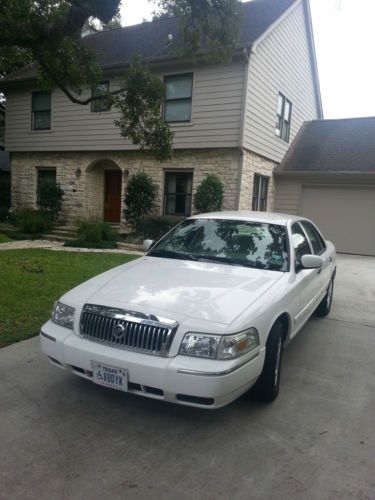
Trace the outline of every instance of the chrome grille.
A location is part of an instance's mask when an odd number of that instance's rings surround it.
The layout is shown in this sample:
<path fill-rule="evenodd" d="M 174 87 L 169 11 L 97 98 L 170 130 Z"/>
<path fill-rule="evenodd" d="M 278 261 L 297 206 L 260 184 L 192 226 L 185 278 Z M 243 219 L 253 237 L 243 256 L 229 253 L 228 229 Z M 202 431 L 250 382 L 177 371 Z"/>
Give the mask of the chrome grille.
<path fill-rule="evenodd" d="M 80 335 L 85 338 L 103 344 L 118 348 L 133 350 L 149 354 L 164 356 L 168 354 L 174 335 L 178 325 L 177 322 L 163 318 L 159 318 L 153 315 L 147 315 L 137 312 L 90 304 L 85 304 L 83 308 L 80 320 Z"/>

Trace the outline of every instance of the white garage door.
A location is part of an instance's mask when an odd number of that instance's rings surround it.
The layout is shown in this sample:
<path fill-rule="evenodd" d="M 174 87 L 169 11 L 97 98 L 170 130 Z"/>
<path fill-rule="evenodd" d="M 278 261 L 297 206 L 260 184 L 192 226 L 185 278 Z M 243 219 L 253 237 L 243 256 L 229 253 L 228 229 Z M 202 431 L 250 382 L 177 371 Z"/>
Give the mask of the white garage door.
<path fill-rule="evenodd" d="M 302 215 L 313 220 L 321 230 L 325 238 L 333 242 L 339 252 L 363 255 L 375 255 L 375 188 L 353 187 L 322 187 L 304 186 L 302 190 L 300 211 Z"/>

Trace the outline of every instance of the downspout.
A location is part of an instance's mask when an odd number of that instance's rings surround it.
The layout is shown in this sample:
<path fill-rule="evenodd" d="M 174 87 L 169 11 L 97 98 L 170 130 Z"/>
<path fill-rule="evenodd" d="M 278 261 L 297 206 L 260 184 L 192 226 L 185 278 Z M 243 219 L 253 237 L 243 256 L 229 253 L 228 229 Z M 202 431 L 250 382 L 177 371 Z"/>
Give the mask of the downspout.
<path fill-rule="evenodd" d="M 237 195 L 237 208 L 239 211 L 240 207 L 241 189 L 242 178 L 244 159 L 244 140 L 246 117 L 246 113 L 248 93 L 248 88 L 249 66 L 251 49 L 247 48 L 243 48 L 242 54 L 244 59 L 244 75 L 243 90 L 242 109 L 241 122 L 239 142 L 239 147 L 238 145 L 240 155 L 239 168 L 239 173 Z"/>

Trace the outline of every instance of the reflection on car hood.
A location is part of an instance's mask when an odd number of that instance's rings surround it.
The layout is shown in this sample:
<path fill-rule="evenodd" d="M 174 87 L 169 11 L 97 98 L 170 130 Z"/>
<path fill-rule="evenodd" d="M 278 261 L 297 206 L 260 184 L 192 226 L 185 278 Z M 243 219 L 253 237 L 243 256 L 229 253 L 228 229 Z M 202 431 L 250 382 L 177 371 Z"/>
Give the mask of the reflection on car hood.
<path fill-rule="evenodd" d="M 156 315 L 163 313 L 165 317 L 180 320 L 185 317 L 210 321 L 217 323 L 229 324 L 242 312 L 261 296 L 282 277 L 284 273 L 221 264 L 150 257 L 145 257 L 129 264 L 121 266 L 90 280 L 66 294 L 64 298 L 73 305 L 78 302 L 82 303 L 87 302 L 121 308 L 129 308 Z"/>

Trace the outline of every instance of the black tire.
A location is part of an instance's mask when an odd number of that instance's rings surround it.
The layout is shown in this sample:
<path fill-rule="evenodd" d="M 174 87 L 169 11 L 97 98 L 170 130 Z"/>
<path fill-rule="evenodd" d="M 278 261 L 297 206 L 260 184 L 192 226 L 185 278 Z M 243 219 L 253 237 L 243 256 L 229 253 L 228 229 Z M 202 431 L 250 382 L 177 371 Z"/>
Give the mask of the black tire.
<path fill-rule="evenodd" d="M 320 317 L 324 317 L 328 315 L 331 309 L 333 296 L 334 282 L 334 277 L 331 278 L 331 279 L 325 295 L 324 297 L 316 309 L 314 315 Z"/>
<path fill-rule="evenodd" d="M 283 346 L 282 348 L 283 338 L 283 324 L 278 320 L 273 326 L 267 339 L 266 348 L 265 360 L 262 372 L 252 390 L 253 396 L 259 401 L 270 403 L 275 400 L 279 392 L 282 356 Z"/>

